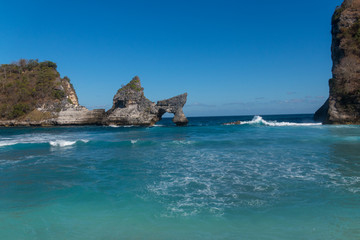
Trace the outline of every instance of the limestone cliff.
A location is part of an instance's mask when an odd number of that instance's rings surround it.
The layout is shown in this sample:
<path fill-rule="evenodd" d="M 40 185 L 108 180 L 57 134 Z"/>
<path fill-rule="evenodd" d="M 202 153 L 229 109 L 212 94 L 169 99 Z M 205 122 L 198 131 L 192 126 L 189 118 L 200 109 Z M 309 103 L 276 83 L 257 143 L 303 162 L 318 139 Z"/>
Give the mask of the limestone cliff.
<path fill-rule="evenodd" d="M 166 112 L 175 114 L 173 120 L 177 125 L 186 125 L 188 121 L 183 112 L 182 108 L 186 102 L 187 94 L 180 95 L 167 100 L 160 101 L 156 104 L 147 99 L 144 95 L 143 89 L 141 86 L 140 79 L 136 77 L 126 85 L 118 90 L 113 100 L 113 106 L 106 114 L 104 109 L 100 109 L 90 110 L 80 105 L 75 90 L 68 77 L 61 78 L 56 69 L 56 64 L 50 61 L 40 62 L 36 60 L 21 60 L 12 64 L 4 64 L 0 66 L 0 126 L 41 126 L 64 125 L 134 125 L 151 126 L 161 119 L 162 115 Z"/>
<path fill-rule="evenodd" d="M 55 63 L 48 61 L 40 62 L 37 60 L 28 60 L 22 59 L 17 62 L 10 64 L 2 64 L 0 67 L 0 81 L 1 85 L 0 92 L 0 126 L 36 126 L 67 125 L 100 124 L 105 114 L 105 110 L 95 110 L 91 111 L 79 105 L 78 99 L 75 90 L 68 77 L 61 78 Z"/>
<path fill-rule="evenodd" d="M 188 121 L 183 112 L 182 108 L 186 102 L 187 94 L 183 94 L 166 100 L 160 101 L 156 104 L 145 97 L 143 89 L 141 85 L 140 79 L 136 76 L 126 85 L 119 89 L 113 99 L 113 106 L 107 113 L 104 124 L 113 125 L 153 125 L 160 120 L 165 112 L 173 113 L 174 115 L 173 122 L 177 125 L 186 125 Z"/>
<path fill-rule="evenodd" d="M 113 99 L 113 106 L 107 113 L 106 124 L 115 125 L 154 125 L 159 119 L 157 115 L 158 111 L 155 107 L 155 103 L 154 103 L 147 99 L 144 95 L 143 89 L 141 86 L 140 80 L 138 77 L 134 77 L 129 83 L 118 90 Z"/>
<path fill-rule="evenodd" d="M 315 120 L 330 124 L 360 124 L 360 0 L 345 0 L 341 6 L 336 9 L 332 19 L 332 48 L 331 46 L 333 64 L 332 71 L 333 77 L 329 81 L 330 93 L 329 98 L 325 103 L 315 114 Z"/>
<path fill-rule="evenodd" d="M 169 99 L 160 101 L 157 102 L 156 107 L 160 110 L 158 110 L 160 115 L 164 114 L 166 112 L 175 114 L 174 115 L 173 121 L 176 125 L 181 126 L 187 125 L 188 121 L 188 120 L 183 112 L 183 107 L 185 104 L 187 100 L 187 92 L 183 94 L 179 95 Z"/>
<path fill-rule="evenodd" d="M 70 103 L 76 106 L 79 106 L 79 103 L 77 95 L 73 86 L 70 82 L 70 79 L 66 77 L 63 79 L 68 81 L 63 81 L 64 90 L 66 93 L 67 98 Z"/>

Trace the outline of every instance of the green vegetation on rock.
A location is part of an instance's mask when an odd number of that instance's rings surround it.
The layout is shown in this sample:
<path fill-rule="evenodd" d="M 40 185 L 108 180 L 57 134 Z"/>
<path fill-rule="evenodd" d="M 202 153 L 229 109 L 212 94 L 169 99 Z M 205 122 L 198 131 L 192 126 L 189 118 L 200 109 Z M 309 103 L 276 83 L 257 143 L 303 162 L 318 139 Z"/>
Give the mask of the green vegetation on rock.
<path fill-rule="evenodd" d="M 59 74 L 56 69 L 57 65 L 50 61 L 39 62 L 38 60 L 30 60 L 20 59 L 20 60 L 11 64 L 4 64 L 0 65 L 0 119 L 15 119 L 21 117 L 37 108 L 45 104 L 58 103 L 66 99 L 66 94 L 62 86 L 62 81 Z"/>
<path fill-rule="evenodd" d="M 22 116 L 29 112 L 30 108 L 30 106 L 26 103 L 18 103 L 16 104 L 12 107 L 12 111 L 10 113 L 10 118 L 17 118 Z"/>
<path fill-rule="evenodd" d="M 43 112 L 36 109 L 34 109 L 34 110 L 27 114 L 27 115 L 23 117 L 22 116 L 23 120 L 34 121 L 40 121 L 50 119 L 54 117 L 52 113 L 48 112 Z"/>
<path fill-rule="evenodd" d="M 141 86 L 140 80 L 136 75 L 127 85 L 123 86 L 122 87 L 119 91 L 123 91 L 130 90 L 130 89 L 136 92 L 139 92 L 143 90 L 143 88 Z"/>

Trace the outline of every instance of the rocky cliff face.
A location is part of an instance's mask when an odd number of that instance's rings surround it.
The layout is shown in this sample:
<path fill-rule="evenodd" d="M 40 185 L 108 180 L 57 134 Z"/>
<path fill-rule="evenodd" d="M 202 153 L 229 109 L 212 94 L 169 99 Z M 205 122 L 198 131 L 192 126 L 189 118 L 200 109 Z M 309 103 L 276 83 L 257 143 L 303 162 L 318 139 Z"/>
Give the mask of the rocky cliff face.
<path fill-rule="evenodd" d="M 107 116 L 105 120 L 106 124 L 113 125 L 154 125 L 159 119 L 157 115 L 158 111 L 155 107 L 155 103 L 154 103 L 147 99 L 144 95 L 143 89 L 141 86 L 140 80 L 138 77 L 134 77 L 129 83 L 118 90 L 113 99 L 113 107 L 107 112 Z"/>
<path fill-rule="evenodd" d="M 330 93 L 329 98 L 325 103 L 315 114 L 315 120 L 330 124 L 360 124 L 360 0 L 345 0 L 341 6 L 336 9 L 332 19 L 332 48 L 331 46 L 333 65 L 332 71 L 333 77 L 329 81 Z"/>
<path fill-rule="evenodd" d="M 63 81 L 63 84 L 62 84 L 68 100 L 68 102 L 76 106 L 79 106 L 79 103 L 77 95 L 73 86 L 70 82 L 70 81 L 67 77 L 63 78 L 68 81 Z"/>
<path fill-rule="evenodd" d="M 78 98 L 74 88 L 67 77 L 61 78 L 56 69 L 56 64 L 48 61 L 44 62 L 39 62 L 36 60 L 22 60 L 12 64 L 4 64 L 0 66 L 0 126 L 41 126 L 64 125 L 136 125 L 151 126 L 161 119 L 162 115 L 166 112 L 174 113 L 174 117 L 173 121 L 178 125 L 186 125 L 188 121 L 183 113 L 182 108 L 186 102 L 187 94 L 180 95 L 171 99 L 160 101 L 156 104 L 147 99 L 144 95 L 143 89 L 141 86 L 140 80 L 137 76 L 125 86 L 118 90 L 113 100 L 113 106 L 106 114 L 104 109 L 89 110 L 84 107 L 79 105 Z"/>
<path fill-rule="evenodd" d="M 0 67 L 0 80 L 1 84 L 0 93 L 0 125 L 10 126 L 21 125 L 54 125 L 63 123 L 60 117 L 63 112 L 80 107 L 79 105 L 76 93 L 68 77 L 61 78 L 57 70 L 57 65 L 49 61 L 39 62 L 36 60 L 26 60 L 22 59 L 17 62 L 10 64 L 2 64 Z"/>
<path fill-rule="evenodd" d="M 183 107 L 185 104 L 187 100 L 187 93 L 183 93 L 185 94 L 182 94 L 166 100 L 158 101 L 156 105 L 161 116 L 166 112 L 171 113 L 175 114 L 174 115 L 173 121 L 176 125 L 181 126 L 187 125 L 188 121 L 188 120 L 183 112 Z"/>
<path fill-rule="evenodd" d="M 107 113 L 104 123 L 110 125 L 153 125 L 161 119 L 163 114 L 167 112 L 174 114 L 173 122 L 178 125 L 186 125 L 188 121 L 184 114 L 182 109 L 187 100 L 187 93 L 166 100 L 160 101 L 156 104 L 147 99 L 144 95 L 143 89 L 141 85 L 140 79 L 136 76 L 126 85 L 119 89 L 113 99 L 113 106 Z"/>

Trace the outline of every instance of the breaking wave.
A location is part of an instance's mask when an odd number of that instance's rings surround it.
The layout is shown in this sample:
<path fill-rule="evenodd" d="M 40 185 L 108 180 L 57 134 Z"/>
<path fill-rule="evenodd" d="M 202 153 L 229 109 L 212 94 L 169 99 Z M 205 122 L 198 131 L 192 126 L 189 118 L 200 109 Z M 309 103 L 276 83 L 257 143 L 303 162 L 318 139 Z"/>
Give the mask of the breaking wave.
<path fill-rule="evenodd" d="M 115 128 L 130 128 L 135 126 L 133 125 L 108 125 L 108 127 Z"/>
<path fill-rule="evenodd" d="M 7 146 L 16 145 L 17 143 L 18 142 L 8 141 L 3 141 L 5 142 L 0 142 L 0 147 L 3 147 Z"/>
<path fill-rule="evenodd" d="M 64 147 L 73 145 L 79 142 L 82 143 L 86 143 L 90 141 L 88 140 L 82 140 L 84 139 L 76 141 L 60 140 L 56 140 L 47 142 L 45 141 L 32 142 L 22 141 L 14 141 L 16 140 L 0 142 L 0 148 L 5 147 L 17 145 L 24 145 L 45 144 L 47 143 L 54 147 Z"/>
<path fill-rule="evenodd" d="M 255 125 L 274 126 L 319 126 L 323 124 L 319 123 L 302 123 L 286 122 L 268 121 L 264 120 L 261 116 L 254 116 L 254 118 L 250 121 L 244 121 L 240 122 L 240 125 Z M 231 124 L 226 124 L 229 125 L 233 125 Z"/>
<path fill-rule="evenodd" d="M 77 142 L 81 142 L 85 143 L 89 142 L 89 140 L 85 140 L 81 139 L 83 140 L 75 141 L 59 140 L 51 141 L 48 143 L 52 146 L 57 147 L 64 147 L 73 145 L 77 143 Z"/>

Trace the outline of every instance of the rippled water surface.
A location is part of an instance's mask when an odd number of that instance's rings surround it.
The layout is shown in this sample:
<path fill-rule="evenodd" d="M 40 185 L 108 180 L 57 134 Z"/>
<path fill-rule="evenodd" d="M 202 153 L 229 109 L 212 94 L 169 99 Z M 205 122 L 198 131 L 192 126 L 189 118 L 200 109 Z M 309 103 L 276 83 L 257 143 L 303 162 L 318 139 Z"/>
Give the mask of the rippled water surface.
<path fill-rule="evenodd" d="M 360 239 L 360 126 L 323 126 L 312 122 L 311 115 L 281 115 L 283 116 L 242 117 L 191 118 L 189 127 L 175 127 L 167 118 L 154 127 L 98 127 L 0 128 L 0 239 Z M 235 120 L 242 120 L 243 125 L 221 125 Z"/>

